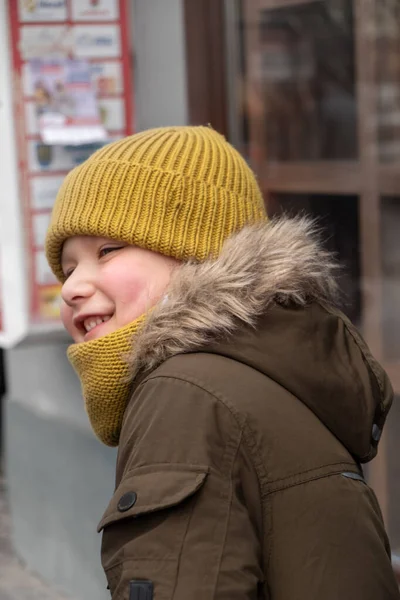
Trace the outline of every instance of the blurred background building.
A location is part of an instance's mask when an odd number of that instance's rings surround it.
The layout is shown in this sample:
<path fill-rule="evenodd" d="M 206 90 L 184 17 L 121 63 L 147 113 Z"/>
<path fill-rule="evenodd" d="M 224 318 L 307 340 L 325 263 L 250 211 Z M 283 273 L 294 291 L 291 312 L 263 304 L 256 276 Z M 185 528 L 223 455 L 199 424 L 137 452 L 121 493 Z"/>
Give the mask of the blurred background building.
<path fill-rule="evenodd" d="M 305 212 L 318 218 L 325 231 L 326 246 L 336 252 L 344 268 L 341 278 L 343 309 L 361 329 L 375 356 L 386 366 L 396 393 L 400 394 L 400 113 L 400 0 L 113 0 L 58 2 L 0 0 L 0 77 L 1 164 L 0 169 L 0 258 L 3 267 L 1 328 L 4 333 L 4 368 L 0 366 L 0 391 L 3 395 L 3 465 L 7 476 L 15 549 L 28 566 L 78 600 L 108 598 L 99 562 L 99 538 L 94 531 L 112 492 L 115 452 L 100 445 L 90 431 L 81 401 L 79 385 L 64 355 L 68 340 L 59 327 L 55 299 L 58 291 L 44 269 L 40 242 L 56 189 L 67 171 L 90 154 L 94 145 L 58 148 L 42 144 L 32 115 L 26 70 L 38 53 L 35 35 L 66 57 L 77 55 L 91 63 L 102 121 L 111 139 L 153 126 L 209 123 L 243 152 L 257 173 L 270 214 Z M 379 497 L 400 578 L 400 403 L 395 401 L 376 460 L 367 468 L 368 479 Z M 59 47 L 59 26 L 71 45 L 67 52 Z"/>

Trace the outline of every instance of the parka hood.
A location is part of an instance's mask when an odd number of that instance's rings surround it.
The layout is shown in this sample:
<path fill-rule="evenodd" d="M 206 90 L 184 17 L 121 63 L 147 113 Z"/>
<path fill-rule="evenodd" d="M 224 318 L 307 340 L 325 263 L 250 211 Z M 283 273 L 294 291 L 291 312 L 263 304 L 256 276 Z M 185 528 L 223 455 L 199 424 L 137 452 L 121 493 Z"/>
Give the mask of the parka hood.
<path fill-rule="evenodd" d="M 245 228 L 230 238 L 217 260 L 182 265 L 176 271 L 169 287 L 167 298 L 152 311 L 136 337 L 130 358 L 132 379 L 140 373 L 151 371 L 170 357 L 183 353 L 203 352 L 220 354 L 249 365 L 277 382 L 308 406 L 358 461 L 365 462 L 374 458 L 385 420 L 392 401 L 393 392 L 386 374 L 370 353 L 364 341 L 350 322 L 335 306 L 337 290 L 334 274 L 337 267 L 331 255 L 323 249 L 315 225 L 305 218 L 284 218 Z"/>

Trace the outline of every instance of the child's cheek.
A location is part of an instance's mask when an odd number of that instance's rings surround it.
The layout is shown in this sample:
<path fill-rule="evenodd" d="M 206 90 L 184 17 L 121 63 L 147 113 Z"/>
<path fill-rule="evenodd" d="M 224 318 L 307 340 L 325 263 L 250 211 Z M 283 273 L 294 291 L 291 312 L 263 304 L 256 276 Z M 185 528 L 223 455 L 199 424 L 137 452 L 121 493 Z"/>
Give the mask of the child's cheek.
<path fill-rule="evenodd" d="M 72 335 L 73 321 L 73 316 L 71 307 L 70 307 L 63 301 L 62 300 L 61 305 L 60 314 L 62 322 L 66 330 Z"/>
<path fill-rule="evenodd" d="M 107 295 L 113 300 L 116 305 L 120 304 L 124 305 L 133 303 L 137 300 L 141 293 L 141 289 L 143 286 L 142 278 L 136 269 L 130 265 L 123 262 L 119 264 L 115 261 L 112 269 L 108 269 L 106 273 L 103 273 L 103 290 L 107 290 Z"/>

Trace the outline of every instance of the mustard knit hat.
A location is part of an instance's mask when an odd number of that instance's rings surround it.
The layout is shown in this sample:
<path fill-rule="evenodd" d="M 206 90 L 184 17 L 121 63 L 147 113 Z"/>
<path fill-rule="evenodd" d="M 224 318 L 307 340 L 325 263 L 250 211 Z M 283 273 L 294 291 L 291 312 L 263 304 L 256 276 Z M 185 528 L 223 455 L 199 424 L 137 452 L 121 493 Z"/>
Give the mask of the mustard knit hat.
<path fill-rule="evenodd" d="M 46 239 L 46 255 L 51 268 L 60 281 L 65 280 L 61 267 L 61 253 L 64 240 L 75 235 L 99 236 L 119 240 L 183 260 L 193 258 L 200 261 L 218 255 L 226 238 L 246 224 L 264 220 L 266 216 L 262 195 L 253 173 L 239 153 L 219 134 L 211 128 L 183 126 L 148 130 L 106 145 L 67 175 L 58 193 Z"/>

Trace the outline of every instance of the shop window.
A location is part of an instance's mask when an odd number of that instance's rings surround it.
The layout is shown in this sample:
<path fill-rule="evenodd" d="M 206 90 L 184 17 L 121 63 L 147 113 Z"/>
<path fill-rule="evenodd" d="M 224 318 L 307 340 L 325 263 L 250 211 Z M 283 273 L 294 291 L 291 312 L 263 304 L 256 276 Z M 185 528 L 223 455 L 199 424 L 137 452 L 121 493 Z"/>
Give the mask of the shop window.
<path fill-rule="evenodd" d="M 354 45 L 352 1 L 346 0 L 339 2 L 304 2 L 294 6 L 271 9 L 266 8 L 260 11 L 257 26 L 250 35 L 258 36 L 259 52 L 257 59 L 257 76 L 264 108 L 265 139 L 269 160 L 339 160 L 355 158 L 357 150 L 356 123 Z"/>

